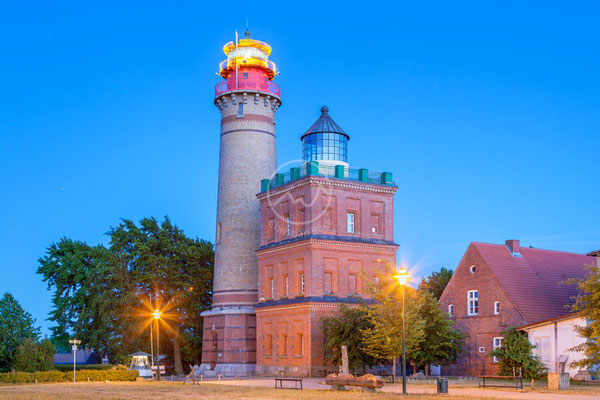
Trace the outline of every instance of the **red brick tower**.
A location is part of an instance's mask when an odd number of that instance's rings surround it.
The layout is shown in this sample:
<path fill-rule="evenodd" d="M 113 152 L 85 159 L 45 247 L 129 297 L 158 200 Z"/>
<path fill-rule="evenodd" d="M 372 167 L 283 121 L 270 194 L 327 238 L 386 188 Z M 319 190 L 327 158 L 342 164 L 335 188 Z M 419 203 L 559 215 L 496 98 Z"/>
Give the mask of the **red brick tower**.
<path fill-rule="evenodd" d="M 256 251 L 260 240 L 260 212 L 256 194 L 260 189 L 260 179 L 273 174 L 276 168 L 275 113 L 280 105 L 280 88 L 271 81 L 277 73 L 275 65 L 268 58 L 272 48 L 266 43 L 251 39 L 247 30 L 245 39 L 227 43 L 223 49 L 228 58 L 220 64 L 220 74 L 224 79 L 215 87 L 215 103 L 221 113 L 220 152 L 213 297 L 213 309 L 202 314 L 204 321 L 202 364 L 201 369 L 205 376 L 220 374 L 230 376 L 253 375 L 256 361 L 256 317 L 253 307 L 258 300 Z"/>
<path fill-rule="evenodd" d="M 257 321 L 257 359 L 256 374 L 261 375 L 277 374 L 281 371 L 298 376 L 323 376 L 327 367 L 321 323 L 321 317 L 335 313 L 341 304 L 354 304 L 367 297 L 367 283 L 384 271 L 384 265 L 395 265 L 397 245 L 393 241 L 393 196 L 397 189 L 392 180 L 391 173 L 377 173 L 362 169 L 349 168 L 347 162 L 347 147 L 349 136 L 330 118 L 327 107 L 323 107 L 321 116 L 302 137 L 304 165 L 285 174 L 276 174 L 273 180 L 263 179 L 261 191 L 257 196 L 261 206 L 261 227 L 260 246 L 257 251 L 259 300 L 255 308 Z"/>

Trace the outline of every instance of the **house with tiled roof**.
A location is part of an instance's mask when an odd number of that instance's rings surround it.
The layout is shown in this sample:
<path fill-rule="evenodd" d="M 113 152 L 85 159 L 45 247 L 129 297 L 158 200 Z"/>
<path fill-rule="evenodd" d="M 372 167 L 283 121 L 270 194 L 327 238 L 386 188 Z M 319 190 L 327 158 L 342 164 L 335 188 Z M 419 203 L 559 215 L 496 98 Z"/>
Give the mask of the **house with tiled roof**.
<path fill-rule="evenodd" d="M 465 351 L 452 363 L 442 367 L 442 374 L 447 375 L 463 375 L 474 376 L 482 374 L 498 374 L 499 363 L 488 354 L 502 343 L 502 332 L 508 327 L 520 327 L 554 319 L 570 313 L 574 299 L 578 294 L 576 286 L 566 283 L 571 279 L 580 279 L 586 276 L 586 266 L 597 262 L 595 255 L 590 255 L 540 249 L 529 247 L 520 247 L 520 240 L 508 240 L 503 244 L 493 244 L 473 242 L 469 245 L 439 301 L 441 307 L 451 315 L 459 329 L 467 335 L 465 342 Z"/>

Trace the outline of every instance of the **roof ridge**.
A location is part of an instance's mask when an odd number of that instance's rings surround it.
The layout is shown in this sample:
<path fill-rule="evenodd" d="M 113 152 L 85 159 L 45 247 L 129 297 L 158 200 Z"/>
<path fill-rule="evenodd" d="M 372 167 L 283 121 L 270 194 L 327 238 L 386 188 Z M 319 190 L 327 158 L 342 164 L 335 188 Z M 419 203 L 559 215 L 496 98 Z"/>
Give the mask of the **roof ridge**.
<path fill-rule="evenodd" d="M 594 256 L 589 256 L 585 253 L 579 253 L 567 251 L 555 250 L 539 248 L 526 246 L 520 246 L 520 249 L 530 250 L 534 250 L 547 252 L 556 253 L 571 254 L 581 256 L 592 257 Z M 504 244 L 481 242 L 474 241 L 470 243 L 476 244 L 490 245 L 502 247 L 506 247 L 506 245 Z"/>

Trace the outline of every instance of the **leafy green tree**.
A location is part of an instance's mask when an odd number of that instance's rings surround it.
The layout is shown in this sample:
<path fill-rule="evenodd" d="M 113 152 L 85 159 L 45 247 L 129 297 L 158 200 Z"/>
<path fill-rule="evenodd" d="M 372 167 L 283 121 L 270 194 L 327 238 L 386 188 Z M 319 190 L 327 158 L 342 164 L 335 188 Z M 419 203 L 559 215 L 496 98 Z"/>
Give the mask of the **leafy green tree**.
<path fill-rule="evenodd" d="M 400 290 L 395 285 L 395 281 L 383 279 L 383 284 L 374 294 L 375 304 L 368 308 L 368 317 L 372 326 L 363 330 L 364 351 L 373 357 L 381 359 L 392 360 L 402 355 L 402 299 Z M 411 361 L 417 358 L 421 343 L 425 340 L 425 322 L 419 315 L 419 295 L 417 291 L 407 286 L 405 290 L 406 344 L 406 354 L 407 360 Z"/>
<path fill-rule="evenodd" d="M 418 289 L 422 291 L 426 291 L 430 293 L 438 301 L 450 280 L 453 274 L 453 270 L 442 267 L 439 272 L 434 272 L 426 278 L 422 278 L 421 282 Z"/>
<path fill-rule="evenodd" d="M 40 342 L 37 342 L 30 338 L 26 338 L 18 347 L 15 355 L 14 364 L 14 369 L 18 371 L 32 372 L 41 371 L 47 371 L 53 368 L 54 361 L 55 347 L 49 339 L 44 339 Z"/>
<path fill-rule="evenodd" d="M 597 263 L 587 266 L 589 273 L 586 278 L 570 282 L 577 285 L 580 292 L 573 307 L 573 311 L 578 312 L 587 322 L 585 326 L 577 326 L 575 328 L 579 335 L 586 339 L 585 342 L 569 350 L 579 352 L 583 354 L 583 358 L 573 361 L 570 366 L 588 369 L 591 373 L 597 376 L 600 372 L 600 268 Z"/>
<path fill-rule="evenodd" d="M 19 346 L 27 339 L 36 340 L 39 338 L 40 332 L 39 328 L 35 326 L 35 321 L 29 313 L 25 311 L 15 298 L 10 293 L 5 293 L 0 300 L 0 371 L 4 372 L 9 370 L 13 367 L 15 355 Z"/>
<path fill-rule="evenodd" d="M 367 365 L 371 366 L 376 364 L 378 359 L 365 352 L 363 348 L 364 345 L 362 331 L 372 328 L 366 307 L 350 307 L 346 305 L 342 305 L 336 315 L 324 318 L 322 322 L 325 339 L 325 343 L 326 353 L 331 354 L 330 361 L 337 365 L 341 365 L 342 361 L 341 346 L 347 346 L 349 367 L 354 370 L 362 369 L 364 374 Z"/>
<path fill-rule="evenodd" d="M 43 279 L 53 291 L 52 302 L 53 306 L 49 319 L 57 324 L 51 328 L 53 342 L 62 349 L 71 349 L 67 341 L 74 336 L 82 341 L 82 345 L 92 348 L 103 354 L 117 355 L 132 349 L 136 346 L 126 346 L 126 340 L 134 335 L 137 325 L 132 311 L 137 305 L 134 287 L 127 270 L 122 267 L 112 252 L 103 246 L 90 246 L 83 242 L 64 238 L 49 247 L 45 256 L 39 259 L 38 273 L 42 275 Z"/>
<path fill-rule="evenodd" d="M 164 320 L 158 321 L 162 331 L 170 334 L 160 336 L 166 341 L 160 348 L 169 348 L 172 353 L 176 373 L 183 374 L 182 354 L 188 359 L 198 362 L 201 354 L 202 338 L 202 320 L 199 316 L 201 312 L 211 308 L 214 254 L 212 244 L 202 240 L 189 238 L 166 217 L 160 224 L 155 218 L 146 218 L 141 220 L 138 227 L 132 220 L 123 220 L 120 225 L 110 230 L 110 249 L 126 267 L 135 283 L 138 296 L 142 298 L 154 298 L 165 311 Z"/>
<path fill-rule="evenodd" d="M 431 293 L 427 291 L 418 291 L 419 300 L 417 313 L 423 322 L 424 339 L 420 344 L 414 355 L 413 359 L 416 365 L 425 365 L 425 374 L 429 374 L 429 370 L 428 366 L 432 364 L 440 364 L 454 360 L 461 351 L 465 335 L 454 327 L 454 322 L 448 316 L 439 306 L 437 301 Z"/>
<path fill-rule="evenodd" d="M 500 374 L 510 376 L 514 373 L 519 374 L 520 370 L 526 379 L 537 379 L 546 375 L 548 371 L 537 355 L 532 352 L 535 346 L 531 344 L 526 333 L 510 327 L 503 332 L 503 337 L 502 346 L 492 351 L 490 355 L 498 358 L 500 366 Z"/>

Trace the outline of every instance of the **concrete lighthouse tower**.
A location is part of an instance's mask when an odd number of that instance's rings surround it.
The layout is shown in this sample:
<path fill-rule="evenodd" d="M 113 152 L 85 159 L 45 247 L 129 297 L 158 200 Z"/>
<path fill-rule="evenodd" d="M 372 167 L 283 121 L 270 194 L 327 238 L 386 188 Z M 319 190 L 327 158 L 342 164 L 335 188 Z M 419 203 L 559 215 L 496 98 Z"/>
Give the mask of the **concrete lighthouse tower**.
<path fill-rule="evenodd" d="M 281 104 L 280 89 L 272 80 L 277 74 L 276 65 L 268 59 L 272 49 L 267 43 L 252 39 L 247 31 L 244 39 L 227 43 L 223 49 L 227 58 L 220 65 L 220 75 L 223 79 L 215 88 L 215 104 L 221 113 L 219 179 L 218 190 L 213 297 L 213 309 L 202 314 L 204 318 L 202 369 L 205 376 L 213 374 L 236 375 L 253 375 L 256 363 L 256 316 L 254 308 L 258 301 L 258 265 L 256 251 L 260 244 L 260 219 L 259 202 L 255 196 L 261 189 L 261 178 L 274 175 L 276 168 L 275 113 Z"/>

